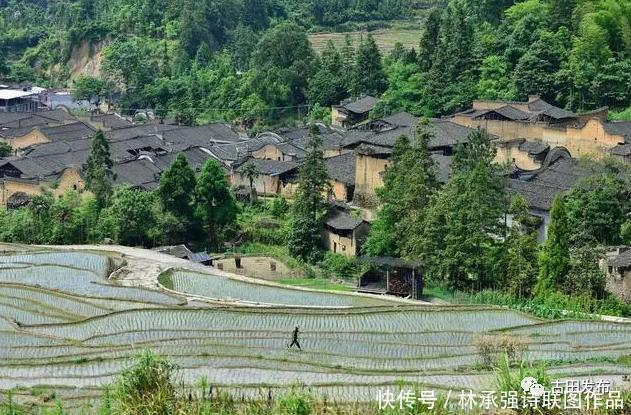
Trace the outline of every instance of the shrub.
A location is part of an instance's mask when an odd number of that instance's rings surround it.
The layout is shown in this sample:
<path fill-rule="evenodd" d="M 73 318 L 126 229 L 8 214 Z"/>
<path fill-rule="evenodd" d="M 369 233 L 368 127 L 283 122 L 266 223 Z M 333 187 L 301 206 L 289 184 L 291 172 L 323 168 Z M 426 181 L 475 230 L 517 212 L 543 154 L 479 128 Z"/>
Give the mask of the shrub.
<path fill-rule="evenodd" d="M 292 388 L 288 393 L 280 397 L 276 403 L 275 410 L 272 412 L 276 415 L 307 415 L 311 414 L 311 399 L 306 393 L 298 391 L 296 388 Z"/>
<path fill-rule="evenodd" d="M 360 268 L 354 260 L 340 254 L 329 252 L 327 252 L 319 265 L 325 272 L 333 276 L 345 279 L 351 279 L 357 276 Z"/>
<path fill-rule="evenodd" d="M 149 351 L 145 351 L 134 366 L 124 371 L 120 376 L 114 388 L 111 404 L 113 415 L 158 415 L 175 413 L 177 398 L 173 379 L 175 366 L 166 360 L 158 357 Z"/>
<path fill-rule="evenodd" d="M 504 334 L 498 335 L 484 334 L 477 337 L 474 342 L 482 361 L 481 364 L 486 367 L 490 367 L 498 363 L 495 359 L 498 353 L 503 354 L 510 364 L 521 360 L 523 353 L 527 348 L 527 341 L 521 337 Z"/>

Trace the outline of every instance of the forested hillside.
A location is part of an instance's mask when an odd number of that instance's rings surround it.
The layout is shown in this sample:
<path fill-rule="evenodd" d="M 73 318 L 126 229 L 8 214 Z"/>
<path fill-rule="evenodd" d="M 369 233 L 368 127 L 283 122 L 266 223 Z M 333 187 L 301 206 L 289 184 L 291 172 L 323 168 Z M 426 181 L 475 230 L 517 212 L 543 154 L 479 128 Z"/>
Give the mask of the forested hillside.
<path fill-rule="evenodd" d="M 558 105 L 580 111 L 608 105 L 621 112 L 631 104 L 631 3 L 627 0 L 485 0 L 450 0 L 447 5 L 437 1 L 385 0 L 109 0 L 47 1 L 1 0 L 0 5 L 0 76 L 9 81 L 36 81 L 45 86 L 62 86 L 70 83 L 70 56 L 81 46 L 98 56 L 97 77 L 73 79 L 80 96 L 96 99 L 114 92 L 120 94 L 119 109 L 152 108 L 160 115 L 170 115 L 185 123 L 202 122 L 216 119 L 266 122 L 303 115 L 309 110 L 313 118 L 326 117 L 325 108 L 347 96 L 365 93 L 384 96 L 378 112 L 383 113 L 405 110 L 418 115 L 445 115 L 467 107 L 473 99 L 521 99 L 535 93 Z M 320 55 L 312 50 L 306 34 L 311 31 L 338 30 L 377 27 L 402 18 L 425 28 L 414 51 L 400 46 L 386 56 L 382 56 L 371 36 L 339 47 L 326 46 Z M 421 9 L 434 4 L 439 6 L 429 13 Z M 631 116 L 628 111 L 616 116 Z"/>

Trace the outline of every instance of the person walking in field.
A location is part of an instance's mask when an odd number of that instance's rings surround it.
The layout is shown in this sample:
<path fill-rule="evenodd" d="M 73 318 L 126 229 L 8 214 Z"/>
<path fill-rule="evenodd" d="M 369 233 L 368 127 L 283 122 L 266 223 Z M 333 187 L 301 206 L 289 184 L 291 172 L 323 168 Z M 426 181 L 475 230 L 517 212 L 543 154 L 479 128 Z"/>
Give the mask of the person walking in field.
<path fill-rule="evenodd" d="M 301 351 L 302 350 L 300 344 L 298 340 L 299 331 L 299 327 L 296 326 L 294 330 L 293 331 L 292 337 L 292 341 L 288 348 L 291 349 L 295 346 Z"/>

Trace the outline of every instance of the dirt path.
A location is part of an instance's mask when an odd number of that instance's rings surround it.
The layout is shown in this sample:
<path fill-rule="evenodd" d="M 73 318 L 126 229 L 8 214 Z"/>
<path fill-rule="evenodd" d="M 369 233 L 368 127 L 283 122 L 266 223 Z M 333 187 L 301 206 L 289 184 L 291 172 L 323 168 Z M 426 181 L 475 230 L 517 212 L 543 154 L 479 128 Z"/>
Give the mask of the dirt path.
<path fill-rule="evenodd" d="M 158 284 L 158 274 L 172 268 L 184 269 L 209 275 L 219 276 L 247 282 L 253 284 L 264 285 L 288 289 L 316 292 L 330 293 L 331 292 L 300 287 L 289 287 L 261 279 L 253 278 L 224 271 L 211 267 L 207 267 L 187 260 L 173 257 L 169 255 L 146 249 L 114 245 L 67 245 L 61 246 L 37 245 L 38 248 L 61 250 L 94 251 L 104 253 L 113 253 L 125 260 L 125 264 L 111 275 L 111 279 L 124 286 L 141 287 L 166 290 Z M 421 304 L 428 305 L 428 303 L 388 296 L 384 299 L 395 304 L 417 305 Z M 187 299 L 188 303 L 213 299 L 194 295 L 169 291 Z M 371 295 L 360 293 L 342 293 L 346 295 L 369 298 L 376 298 Z M 242 302 L 235 302 L 236 305 Z"/>

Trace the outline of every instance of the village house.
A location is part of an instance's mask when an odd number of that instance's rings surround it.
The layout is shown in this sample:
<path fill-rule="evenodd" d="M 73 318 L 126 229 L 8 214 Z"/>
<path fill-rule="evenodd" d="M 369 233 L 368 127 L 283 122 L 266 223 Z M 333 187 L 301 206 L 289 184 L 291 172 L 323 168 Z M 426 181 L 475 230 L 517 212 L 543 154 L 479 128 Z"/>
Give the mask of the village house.
<path fill-rule="evenodd" d="M 368 233 L 369 226 L 367 222 L 346 212 L 336 208 L 332 208 L 325 220 L 322 232 L 322 239 L 324 247 L 331 252 L 340 254 L 349 257 L 357 256 L 360 251 L 362 244 Z"/>
<path fill-rule="evenodd" d="M 606 289 L 617 297 L 622 301 L 631 304 L 631 247 L 618 247 L 609 251 L 601 261 L 601 267 L 606 274 L 607 278 L 606 285 Z"/>
<path fill-rule="evenodd" d="M 5 85 L 0 85 L 0 112 L 33 112 L 46 109 L 45 102 L 45 96 L 46 90 L 43 88 L 26 85 L 11 86 Z"/>
<path fill-rule="evenodd" d="M 332 106 L 332 126 L 339 127 L 348 128 L 352 126 L 368 119 L 370 113 L 375 107 L 378 102 L 377 98 L 370 96 L 363 96 L 358 98 L 351 98 L 343 101 L 338 105 Z"/>
<path fill-rule="evenodd" d="M 383 186 L 383 174 L 397 139 L 403 135 L 407 136 L 410 140 L 414 139 L 419 119 L 407 113 L 399 113 L 388 117 L 359 125 L 355 130 L 349 131 L 344 149 L 352 149 L 356 152 L 355 185 L 354 203 L 359 206 L 366 209 L 365 218 L 371 221 L 378 206 L 376 190 Z M 454 123 L 448 120 L 436 119 L 431 119 L 424 128 L 431 134 L 430 151 L 439 168 L 439 180 L 446 182 L 455 147 L 466 142 L 472 130 Z"/>
<path fill-rule="evenodd" d="M 573 157 L 613 154 L 621 157 L 625 162 L 629 151 L 627 146 L 631 141 L 631 122 L 607 122 L 608 108 L 603 108 L 584 114 L 579 115 L 554 106 L 544 101 L 538 95 L 533 95 L 525 102 L 475 100 L 471 109 L 454 115 L 453 123 L 473 128 L 482 128 L 499 138 L 497 158 L 498 162 L 512 164 L 521 169 L 531 169 L 538 168 L 545 157 L 545 152 L 556 147 L 565 147 Z"/>
<path fill-rule="evenodd" d="M 277 195 L 285 197 L 293 197 L 297 184 L 297 169 L 301 163 L 297 161 L 284 161 L 260 159 L 250 159 L 232 171 L 230 178 L 230 183 L 235 187 L 250 187 L 249 177 L 244 173 L 248 166 L 254 166 L 256 174 L 253 178 L 253 186 L 257 194 L 266 196 Z"/>

